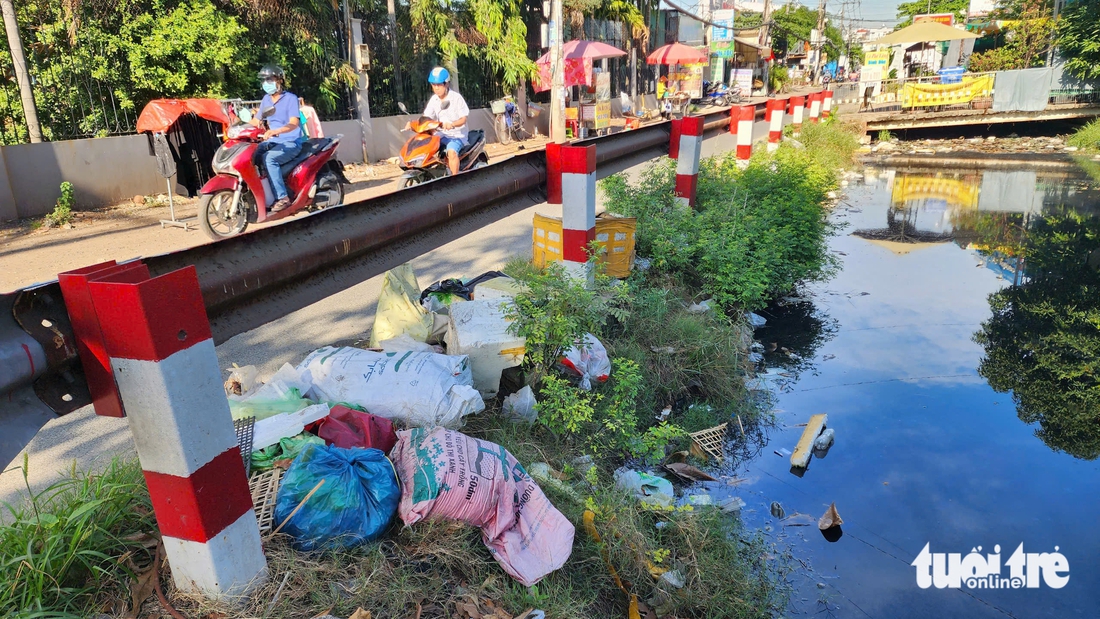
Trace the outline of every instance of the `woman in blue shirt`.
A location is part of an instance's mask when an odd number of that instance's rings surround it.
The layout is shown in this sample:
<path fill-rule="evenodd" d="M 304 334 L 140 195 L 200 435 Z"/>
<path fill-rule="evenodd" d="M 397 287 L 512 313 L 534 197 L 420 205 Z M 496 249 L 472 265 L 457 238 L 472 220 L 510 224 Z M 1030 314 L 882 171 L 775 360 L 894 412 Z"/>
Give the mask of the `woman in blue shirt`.
<path fill-rule="evenodd" d="M 264 141 L 258 148 L 258 156 L 262 157 L 276 200 L 271 209 L 273 213 L 282 210 L 291 204 L 286 186 L 280 170 L 281 166 L 294 159 L 300 153 L 302 132 L 299 115 L 299 101 L 297 96 L 285 90 L 285 73 L 279 66 L 267 65 L 262 68 L 259 74 L 265 94 L 261 102 L 259 115 L 252 117 L 251 124 L 259 127 L 261 122 L 266 121 L 269 129 L 263 134 Z M 275 110 L 264 119 L 265 111 L 271 108 Z"/>

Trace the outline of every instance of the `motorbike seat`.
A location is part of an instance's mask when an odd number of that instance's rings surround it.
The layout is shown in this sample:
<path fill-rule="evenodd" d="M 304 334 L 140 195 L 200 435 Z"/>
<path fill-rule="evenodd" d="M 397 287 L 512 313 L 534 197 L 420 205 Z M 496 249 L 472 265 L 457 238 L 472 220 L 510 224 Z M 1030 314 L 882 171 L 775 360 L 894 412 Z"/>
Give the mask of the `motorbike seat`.
<path fill-rule="evenodd" d="M 460 158 L 465 157 L 475 146 L 484 141 L 484 130 L 472 130 L 468 132 L 467 140 L 467 144 L 463 146 L 459 153 Z"/>
<path fill-rule="evenodd" d="M 332 142 L 332 138 L 311 138 L 302 144 L 301 150 L 296 157 L 280 167 L 281 174 L 284 178 L 300 164 L 310 157 L 320 152 Z M 254 163 L 259 170 L 261 177 L 266 177 L 267 173 L 266 166 L 263 166 L 262 157 L 256 157 Z"/>

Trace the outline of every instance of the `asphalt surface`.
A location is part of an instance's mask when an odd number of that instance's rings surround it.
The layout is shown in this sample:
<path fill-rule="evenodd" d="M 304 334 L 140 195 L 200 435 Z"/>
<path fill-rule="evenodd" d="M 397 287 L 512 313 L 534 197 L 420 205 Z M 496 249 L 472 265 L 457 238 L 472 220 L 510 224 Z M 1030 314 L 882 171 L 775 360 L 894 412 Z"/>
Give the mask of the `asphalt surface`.
<path fill-rule="evenodd" d="M 284 363 L 295 364 L 318 347 L 363 339 L 370 330 L 383 277 L 377 276 L 317 302 L 303 309 L 239 335 L 216 347 L 221 367 L 256 365 L 262 377 L 270 376 Z M 14 503 L 30 489 L 37 492 L 60 479 L 72 469 L 88 472 L 102 470 L 115 458 L 133 459 L 136 455 L 126 419 L 96 417 L 90 405 L 75 412 L 48 422 L 24 450 L 29 456 L 27 483 L 21 471 L 22 454 L 13 460 L 0 475 L 0 503 Z M 501 268 L 513 256 L 531 256 L 531 224 L 534 213 L 561 217 L 561 206 L 542 203 L 497 221 L 485 221 L 484 227 L 457 240 L 438 247 L 424 247 L 421 255 L 412 261 L 421 288 L 448 277 L 470 278 L 484 272 Z M 722 133 L 704 140 L 703 157 L 734 150 L 736 145 L 732 135 Z M 767 138 L 767 123 L 757 122 L 754 127 L 754 139 Z M 637 174 L 645 164 L 627 170 L 627 174 Z M 597 211 L 602 210 L 603 196 L 597 196 Z M 1 521 L 6 510 L 0 510 Z"/>

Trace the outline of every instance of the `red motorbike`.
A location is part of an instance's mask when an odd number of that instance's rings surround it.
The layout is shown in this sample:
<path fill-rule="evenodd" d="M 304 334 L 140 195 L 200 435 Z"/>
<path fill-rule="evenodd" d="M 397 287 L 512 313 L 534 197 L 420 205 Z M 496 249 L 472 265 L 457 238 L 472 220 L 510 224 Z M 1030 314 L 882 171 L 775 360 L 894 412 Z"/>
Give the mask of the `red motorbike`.
<path fill-rule="evenodd" d="M 350 184 L 343 171 L 343 164 L 334 156 L 341 137 L 309 139 L 295 158 L 280 168 L 292 202 L 290 206 L 278 212 L 269 211 L 276 198 L 262 161 L 256 155 L 257 148 L 262 141 L 263 128 L 241 122 L 230 126 L 226 133 L 225 141 L 215 154 L 212 167 L 216 175 L 202 187 L 198 216 L 200 225 L 205 233 L 214 240 L 238 235 L 243 232 L 249 223 L 259 223 L 276 220 L 292 215 L 304 209 L 312 211 L 342 204 L 344 199 L 343 184 Z M 246 121 L 248 115 L 242 113 L 241 117 Z"/>

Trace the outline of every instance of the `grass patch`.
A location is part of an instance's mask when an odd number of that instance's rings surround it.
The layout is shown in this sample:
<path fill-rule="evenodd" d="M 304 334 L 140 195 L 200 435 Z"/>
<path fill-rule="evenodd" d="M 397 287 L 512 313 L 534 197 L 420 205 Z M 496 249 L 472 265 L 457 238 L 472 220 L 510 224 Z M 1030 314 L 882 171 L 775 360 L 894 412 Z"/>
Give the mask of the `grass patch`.
<path fill-rule="evenodd" d="M 132 572 L 127 565 L 127 557 L 150 563 L 152 556 L 140 534 L 156 532 L 156 526 L 140 466 L 136 462 L 124 463 L 115 460 L 102 474 L 85 474 L 72 471 L 66 478 L 36 494 L 24 506 L 7 506 L 11 523 L 0 527 L 0 617 L 83 617 L 110 608 L 113 602 L 125 598 Z M 25 482 L 27 462 L 24 458 L 23 469 Z"/>
<path fill-rule="evenodd" d="M 853 166 L 856 160 L 856 154 L 860 146 L 858 134 L 838 117 L 831 117 L 823 122 L 803 124 L 800 140 L 806 147 L 806 152 L 821 166 L 825 169 L 836 173 Z"/>
<path fill-rule="evenodd" d="M 44 223 L 50 227 L 60 227 L 71 224 L 74 218 L 72 208 L 74 205 L 74 189 L 72 184 L 68 181 L 61 183 L 60 189 L 61 193 L 52 212 L 48 214 L 44 217 Z"/>
<path fill-rule="evenodd" d="M 1095 151 L 1100 149 L 1100 120 L 1093 120 L 1079 129 L 1070 136 L 1067 140 L 1068 145 L 1084 150 Z"/>

